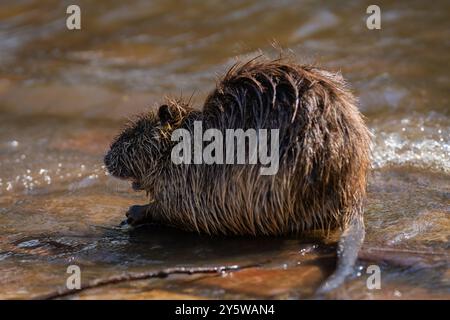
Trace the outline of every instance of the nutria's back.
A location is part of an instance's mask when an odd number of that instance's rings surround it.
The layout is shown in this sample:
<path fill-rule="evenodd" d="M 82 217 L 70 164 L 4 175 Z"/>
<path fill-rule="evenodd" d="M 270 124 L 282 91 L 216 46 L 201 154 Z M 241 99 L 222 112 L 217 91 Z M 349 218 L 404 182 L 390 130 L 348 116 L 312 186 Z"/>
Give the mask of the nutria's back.
<path fill-rule="evenodd" d="M 153 197 L 155 208 L 167 223 L 186 229 L 212 234 L 252 234 L 278 235 L 317 228 L 324 229 L 346 226 L 355 215 L 362 215 L 362 202 L 365 195 L 366 177 L 369 164 L 370 134 L 356 106 L 355 100 L 341 76 L 324 71 L 311 66 L 302 66 L 281 60 L 271 61 L 257 59 L 244 64 L 236 65 L 221 79 L 216 88 L 207 98 L 202 112 L 195 112 L 184 106 L 184 117 L 169 129 L 184 128 L 193 133 L 193 121 L 201 121 L 204 131 L 210 128 L 216 128 L 225 133 L 225 129 L 279 129 L 279 171 L 274 175 L 260 175 L 261 165 L 191 164 L 175 164 L 171 161 L 170 152 L 175 142 L 167 142 L 155 170 L 142 178 L 141 184 Z M 180 105 L 171 105 L 179 109 Z"/>

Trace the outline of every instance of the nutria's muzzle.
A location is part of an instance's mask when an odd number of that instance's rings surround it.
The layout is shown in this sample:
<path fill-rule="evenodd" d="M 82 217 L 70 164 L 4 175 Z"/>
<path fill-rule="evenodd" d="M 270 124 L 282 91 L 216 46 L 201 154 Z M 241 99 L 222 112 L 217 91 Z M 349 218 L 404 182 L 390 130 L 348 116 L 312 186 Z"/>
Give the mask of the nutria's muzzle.
<path fill-rule="evenodd" d="M 110 152 L 108 152 L 104 157 L 103 161 L 106 168 L 107 168 L 108 172 L 110 171 L 111 157 Z"/>
<path fill-rule="evenodd" d="M 120 160 L 119 162 L 117 158 L 115 158 L 111 152 L 110 150 L 105 156 L 104 159 L 104 163 L 105 167 L 109 174 L 110 174 L 115 177 L 122 179 L 132 179 L 133 177 L 131 173 L 127 172 L 126 167 L 122 165 L 120 165 Z"/>
<path fill-rule="evenodd" d="M 139 181 L 130 173 L 125 170 L 125 166 L 121 165 L 118 163 L 116 158 L 115 160 L 111 152 L 109 152 L 105 155 L 104 160 L 104 162 L 106 170 L 113 176 L 120 179 L 127 180 L 132 180 L 132 182 L 131 186 L 134 191 L 140 191 L 144 190 L 144 189 Z"/>
<path fill-rule="evenodd" d="M 113 175 L 111 176 L 119 177 L 120 179 L 121 175 L 122 177 L 121 170 L 119 170 L 117 165 L 114 164 L 113 158 L 111 152 L 109 152 L 104 156 L 104 160 L 103 160 L 105 167 L 109 174 Z"/>

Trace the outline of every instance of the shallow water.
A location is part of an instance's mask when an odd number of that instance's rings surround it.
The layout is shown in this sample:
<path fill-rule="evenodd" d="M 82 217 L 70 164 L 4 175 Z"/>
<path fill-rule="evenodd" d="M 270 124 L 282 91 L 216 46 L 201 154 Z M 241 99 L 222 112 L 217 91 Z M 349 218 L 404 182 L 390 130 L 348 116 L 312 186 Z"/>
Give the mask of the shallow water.
<path fill-rule="evenodd" d="M 157 227 L 128 232 L 116 229 L 129 205 L 145 202 L 145 195 L 132 192 L 128 184 L 106 176 L 101 160 L 111 140 L 129 116 L 156 106 L 168 95 L 191 97 L 199 107 L 218 76 L 238 58 L 254 57 L 261 52 L 277 55 L 272 43 L 288 49 L 301 61 L 317 63 L 333 70 L 341 70 L 360 99 L 360 106 L 375 137 L 373 171 L 370 177 L 366 214 L 367 237 L 356 271 L 348 283 L 335 293 L 336 297 L 373 299 L 450 298 L 450 111 L 449 92 L 450 6 L 447 2 L 382 1 L 382 30 L 370 31 L 365 26 L 367 1 L 350 1 L 344 5 L 315 1 L 213 1 L 205 3 L 162 1 L 99 2 L 81 1 L 82 31 L 68 31 L 65 27 L 65 7 L 58 1 L 1 2 L 0 12 L 0 298 L 31 298 L 65 286 L 67 265 L 75 264 L 81 266 L 83 282 L 124 272 L 134 272 L 176 266 L 208 266 L 258 263 L 262 266 L 220 276 L 177 276 L 162 280 L 142 281 L 119 284 L 112 290 L 100 288 L 82 292 L 80 298 L 301 298 L 309 296 L 333 267 L 333 247 L 312 239 L 279 238 L 275 239 L 209 238 Z M 371 263 L 381 267 L 382 285 L 381 290 L 368 290 L 366 269 Z"/>

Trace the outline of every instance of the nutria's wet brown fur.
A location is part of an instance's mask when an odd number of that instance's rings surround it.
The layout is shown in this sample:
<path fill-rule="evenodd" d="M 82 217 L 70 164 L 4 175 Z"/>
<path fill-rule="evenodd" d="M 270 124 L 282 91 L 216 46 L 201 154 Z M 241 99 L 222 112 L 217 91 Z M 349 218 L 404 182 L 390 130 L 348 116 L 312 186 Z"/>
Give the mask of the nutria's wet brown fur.
<path fill-rule="evenodd" d="M 357 108 L 355 99 L 341 76 L 312 66 L 296 64 L 287 60 L 268 60 L 259 57 L 244 64 L 235 64 L 218 83 L 215 89 L 207 98 L 202 111 L 196 111 L 180 100 L 172 100 L 160 108 L 158 114 L 149 113 L 138 118 L 116 139 L 105 159 L 106 167 L 112 175 L 134 181 L 134 188 L 148 191 L 151 201 L 147 206 L 133 206 L 129 212 L 129 222 L 136 223 L 145 219 L 207 234 L 278 235 L 317 229 L 329 230 L 338 227 L 344 230 L 339 255 L 348 265 L 354 262 L 356 255 L 342 248 L 346 241 L 357 251 L 364 236 L 362 218 L 367 176 L 370 159 L 370 134 Z M 174 143 L 170 138 L 174 129 L 184 128 L 192 132 L 194 120 L 203 121 L 203 131 L 210 128 L 224 129 L 280 129 L 280 157 L 278 174 L 267 176 L 259 174 L 260 165 L 176 165 L 171 162 L 171 150 Z"/>

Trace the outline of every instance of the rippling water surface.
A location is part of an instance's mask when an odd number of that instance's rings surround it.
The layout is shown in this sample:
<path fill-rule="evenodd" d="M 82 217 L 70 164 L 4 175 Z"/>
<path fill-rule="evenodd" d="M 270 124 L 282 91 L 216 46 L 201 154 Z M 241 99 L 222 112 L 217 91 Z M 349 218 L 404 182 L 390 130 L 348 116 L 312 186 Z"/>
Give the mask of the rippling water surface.
<path fill-rule="evenodd" d="M 49 1 L 3 1 L 0 5 L 0 269 L 0 298 L 30 298 L 64 286 L 68 264 L 79 264 L 83 271 L 83 281 L 127 271 L 140 271 L 171 266 L 196 266 L 258 262 L 264 265 L 260 271 L 244 271 L 233 278 L 178 278 L 148 283 L 125 284 L 110 290 L 94 290 L 81 296 L 90 298 L 107 297 L 152 298 L 157 297 L 269 298 L 306 297 L 332 268 L 333 261 L 329 246 L 317 242 L 297 239 L 212 239 L 161 228 L 129 232 L 115 230 L 128 206 L 146 201 L 144 195 L 132 192 L 128 184 L 107 176 L 102 165 L 102 157 L 112 138 L 130 115 L 156 107 L 166 95 L 192 97 L 199 107 L 220 74 L 236 61 L 264 53 L 277 56 L 273 44 L 286 49 L 300 61 L 317 63 L 332 70 L 340 70 L 352 85 L 375 138 L 366 214 L 367 237 L 358 269 L 345 287 L 337 293 L 340 298 L 450 298 L 450 93 L 450 18 L 448 1 L 425 2 L 421 1 L 382 1 L 382 30 L 370 31 L 365 25 L 367 1 L 349 1 L 344 4 L 320 1 L 210 1 L 206 3 L 165 1 L 79 1 L 82 13 L 82 31 L 68 31 L 65 27 L 65 10 L 69 2 Z M 382 269 L 382 290 L 367 290 L 365 268 L 375 262 Z"/>

